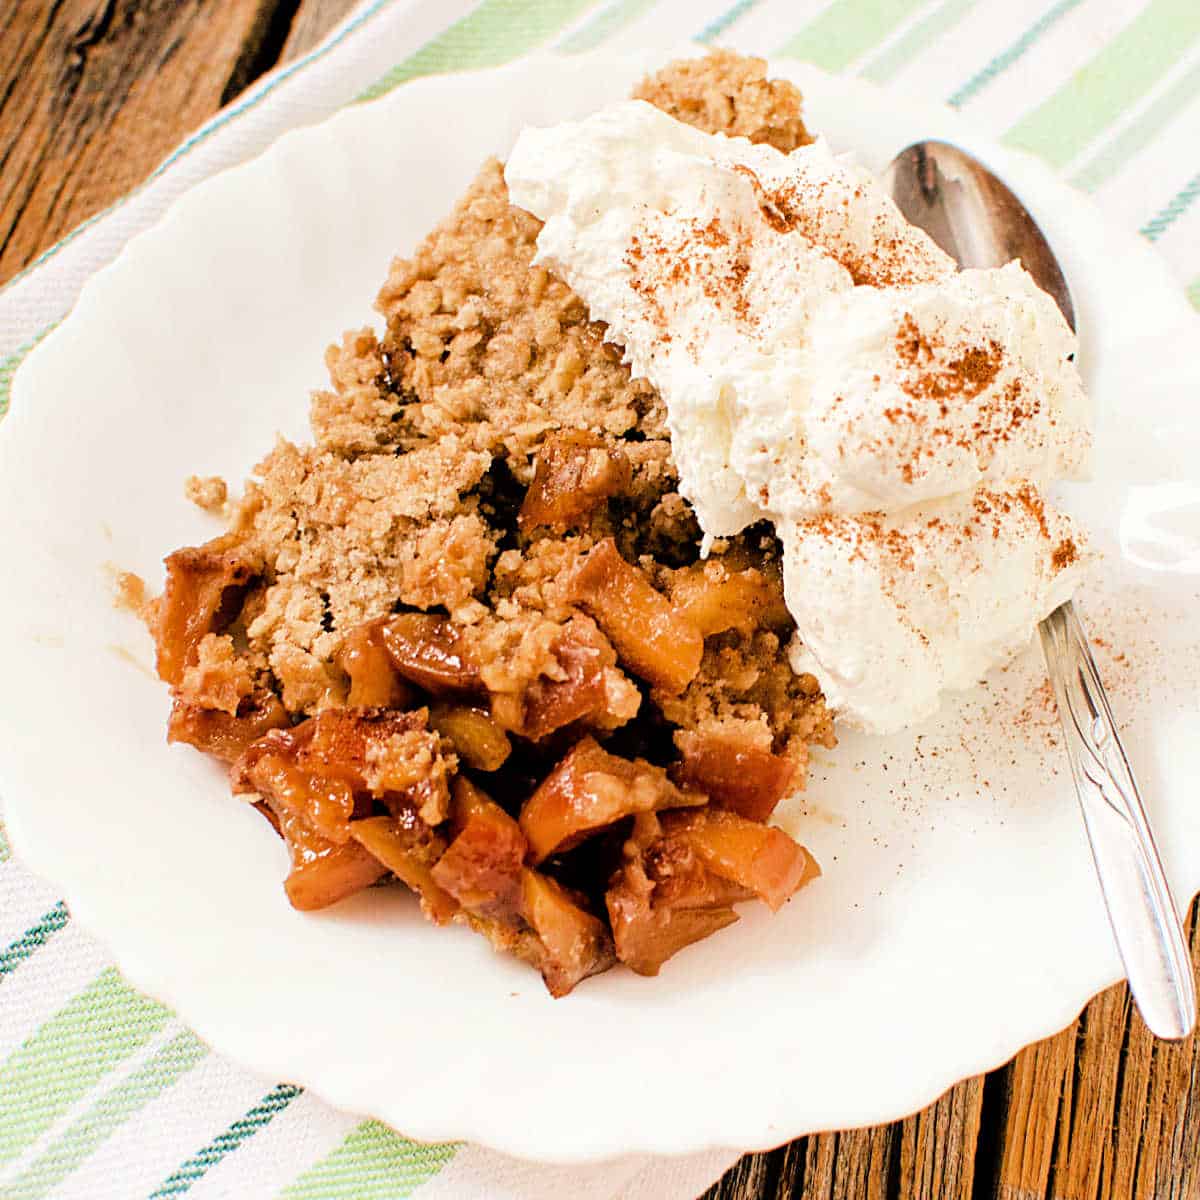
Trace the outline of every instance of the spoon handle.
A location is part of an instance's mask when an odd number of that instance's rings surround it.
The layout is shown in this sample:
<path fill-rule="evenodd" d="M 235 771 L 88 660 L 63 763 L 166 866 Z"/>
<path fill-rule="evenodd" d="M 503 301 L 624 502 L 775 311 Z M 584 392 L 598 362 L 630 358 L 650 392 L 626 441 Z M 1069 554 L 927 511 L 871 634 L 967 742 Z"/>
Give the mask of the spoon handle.
<path fill-rule="evenodd" d="M 1191 958 L 1134 777 L 1125 753 L 1085 633 L 1072 601 L 1052 612 L 1039 626 L 1048 672 L 1054 688 L 1067 751 L 1111 925 L 1133 996 L 1148 1028 L 1159 1037 L 1175 1039 L 1187 1036 L 1195 1023 L 1196 998 Z"/>

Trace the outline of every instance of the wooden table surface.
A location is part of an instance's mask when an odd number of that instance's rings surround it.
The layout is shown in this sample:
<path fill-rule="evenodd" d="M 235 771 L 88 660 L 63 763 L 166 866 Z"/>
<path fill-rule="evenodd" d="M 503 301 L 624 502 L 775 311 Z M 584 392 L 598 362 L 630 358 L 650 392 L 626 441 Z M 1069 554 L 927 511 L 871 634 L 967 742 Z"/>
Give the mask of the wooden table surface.
<path fill-rule="evenodd" d="M 892 1125 L 807 1137 L 768 1154 L 746 1155 L 707 1196 L 724 1200 L 795 1196 L 813 1200 L 917 1200 L 1041 1199 L 1186 1200 L 1200 1196 L 1200 1066 L 1194 1037 L 1178 1045 L 1155 1044 L 1132 1009 L 1124 986 L 1104 992 L 1062 1033 L 1019 1053 L 1012 1062 L 988 1075 L 963 1081 L 926 1110 Z M 0 0 L 0 284 L 82 221 L 140 182 L 185 135 L 264 72 L 308 50 L 349 10 L 354 0 Z M 1194 963 L 1200 964 L 1200 945 L 1194 909 L 1188 923 Z"/>

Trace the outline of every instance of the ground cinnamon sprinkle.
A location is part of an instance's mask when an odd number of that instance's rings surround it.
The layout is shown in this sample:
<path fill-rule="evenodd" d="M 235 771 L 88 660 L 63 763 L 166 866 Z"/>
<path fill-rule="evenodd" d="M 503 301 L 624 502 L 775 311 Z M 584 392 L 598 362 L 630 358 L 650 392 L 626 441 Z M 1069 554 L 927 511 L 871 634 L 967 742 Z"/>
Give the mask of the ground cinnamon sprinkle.
<path fill-rule="evenodd" d="M 688 285 L 698 286 L 708 299 L 732 312 L 739 321 L 747 324 L 751 316 L 746 286 L 750 274 L 745 231 L 728 229 L 716 216 L 705 222 L 692 220 L 672 229 L 669 236 L 649 225 L 631 236 L 622 261 L 630 271 L 630 288 L 647 303 L 660 340 L 666 344 L 671 341 L 668 307 L 672 305 L 671 292 L 683 293 Z"/>
<path fill-rule="evenodd" d="M 1068 537 L 1053 550 L 1051 562 L 1054 569 L 1060 571 L 1078 560 L 1078 551 L 1075 541 Z"/>
<path fill-rule="evenodd" d="M 794 180 L 774 188 L 767 188 L 753 171 L 739 165 L 735 170 L 747 177 L 755 191 L 763 217 L 774 230 L 783 233 L 798 233 L 814 244 L 821 244 L 847 272 L 855 286 L 891 287 L 906 286 L 929 281 L 939 276 L 940 269 L 914 250 L 886 232 L 886 228 L 878 219 L 865 248 L 856 248 L 849 237 L 831 242 L 820 234 L 834 211 L 819 187 L 805 187 Z M 845 211 L 849 203 L 843 198 L 836 206 Z M 855 199 L 861 197 L 861 188 L 854 192 Z"/>
<path fill-rule="evenodd" d="M 1018 499 L 1025 508 L 1036 520 L 1042 537 L 1048 539 L 1050 535 L 1046 516 L 1045 503 L 1038 491 L 1032 484 L 1024 483 L 1015 493 Z"/>
<path fill-rule="evenodd" d="M 901 389 L 914 398 L 973 399 L 993 384 L 1004 363 L 1004 354 L 1001 346 L 993 339 L 986 344 L 967 347 L 959 356 L 944 362 L 940 361 L 947 349 L 945 343 L 921 330 L 911 313 L 905 313 L 895 339 L 897 359 L 907 370 L 902 377 Z M 976 425 L 976 431 L 983 434 L 988 428 L 981 422 Z M 943 403 L 942 416 L 948 415 L 948 408 Z"/>

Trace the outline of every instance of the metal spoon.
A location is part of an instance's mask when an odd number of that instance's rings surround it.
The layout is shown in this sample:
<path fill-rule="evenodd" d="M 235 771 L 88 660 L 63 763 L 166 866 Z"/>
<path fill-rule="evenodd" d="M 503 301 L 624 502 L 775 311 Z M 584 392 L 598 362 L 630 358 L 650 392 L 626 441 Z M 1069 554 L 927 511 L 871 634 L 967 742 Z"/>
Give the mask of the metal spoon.
<path fill-rule="evenodd" d="M 1065 737 L 1065 744 L 1112 929 L 1135 1001 L 1148 1028 L 1159 1037 L 1175 1039 L 1188 1035 L 1196 1021 L 1196 1000 L 1191 958 L 1135 781 L 1123 748 L 1075 605 L 1069 601 L 1040 622 L 1039 631 Z M 1074 310 L 1065 278 L 1043 234 L 1019 199 L 990 171 L 965 151 L 944 142 L 926 141 L 910 145 L 892 160 L 883 177 L 897 206 L 908 220 L 924 230 L 963 267 L 993 268 L 1019 258 L 1039 286 L 1054 298 L 1071 327 L 1075 327 Z"/>

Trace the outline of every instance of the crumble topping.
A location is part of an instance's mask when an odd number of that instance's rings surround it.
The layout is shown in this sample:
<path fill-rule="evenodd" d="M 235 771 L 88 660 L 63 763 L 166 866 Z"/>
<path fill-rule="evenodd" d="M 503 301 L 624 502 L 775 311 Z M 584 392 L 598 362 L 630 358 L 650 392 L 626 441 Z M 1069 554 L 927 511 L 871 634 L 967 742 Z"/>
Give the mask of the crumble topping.
<path fill-rule="evenodd" d="M 167 588 L 148 615 L 158 643 L 158 672 L 174 691 L 169 734 L 231 763 L 235 790 L 249 796 L 289 844 L 293 864 L 286 890 L 297 909 L 323 907 L 391 872 L 417 892 L 430 919 L 462 921 L 538 967 L 556 996 L 612 962 L 615 912 L 634 968 L 651 974 L 674 951 L 736 918 L 729 904 L 758 895 L 775 905 L 818 872 L 804 851 L 778 830 L 764 843 L 761 824 L 787 789 L 802 786 L 809 742 L 833 745 L 831 718 L 814 678 L 789 669 L 779 543 L 760 527 L 721 542 L 711 560 L 699 563 L 699 527 L 679 488 L 661 396 L 631 372 L 579 297 L 549 270 L 533 264 L 540 221 L 510 204 L 500 163 L 489 161 L 449 215 L 409 257 L 395 259 L 376 303 L 387 329 L 350 331 L 325 354 L 331 385 L 311 397 L 311 446 L 280 440 L 249 479 L 225 535 L 167 558 Z M 692 123 L 790 148 L 809 141 L 792 85 L 765 81 L 763 63 L 722 53 L 668 67 L 638 89 Z M 610 895 L 607 920 L 595 914 L 636 816 L 627 872 L 685 853 L 693 863 L 687 883 Z M 210 510 L 227 504 L 223 480 L 191 478 L 187 495 Z M 724 812 L 683 822 L 661 809 L 710 803 Z"/>
<path fill-rule="evenodd" d="M 227 485 L 222 478 L 215 476 L 203 477 L 192 475 L 185 482 L 185 495 L 193 503 L 205 511 L 216 513 L 222 512 L 228 499 Z"/>
<path fill-rule="evenodd" d="M 648 102 L 678 120 L 709 133 L 720 133 L 771 145 L 785 153 L 812 141 L 801 115 L 802 100 L 799 90 L 789 81 L 767 79 L 765 61 L 719 49 L 699 58 L 682 60 L 645 79 L 632 91 L 633 98 Z"/>

